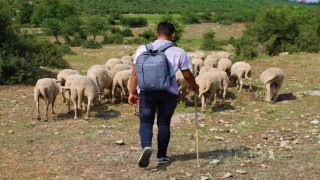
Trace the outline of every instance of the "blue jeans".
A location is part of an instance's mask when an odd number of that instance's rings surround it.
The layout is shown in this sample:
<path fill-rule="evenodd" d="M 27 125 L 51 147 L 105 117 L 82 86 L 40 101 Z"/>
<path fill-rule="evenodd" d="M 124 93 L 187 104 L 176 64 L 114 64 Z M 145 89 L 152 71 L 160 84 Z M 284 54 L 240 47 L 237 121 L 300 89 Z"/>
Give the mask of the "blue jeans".
<path fill-rule="evenodd" d="M 178 96 L 167 91 L 163 90 L 164 91 L 141 91 L 139 95 L 139 105 L 140 125 L 140 129 L 139 131 L 141 140 L 141 144 L 142 148 L 147 147 L 152 147 L 153 127 L 156 112 L 157 110 L 157 118 L 158 134 L 157 138 L 158 142 L 158 149 L 157 158 L 166 157 L 167 150 L 170 138 L 170 128 L 171 118 L 177 105 Z"/>

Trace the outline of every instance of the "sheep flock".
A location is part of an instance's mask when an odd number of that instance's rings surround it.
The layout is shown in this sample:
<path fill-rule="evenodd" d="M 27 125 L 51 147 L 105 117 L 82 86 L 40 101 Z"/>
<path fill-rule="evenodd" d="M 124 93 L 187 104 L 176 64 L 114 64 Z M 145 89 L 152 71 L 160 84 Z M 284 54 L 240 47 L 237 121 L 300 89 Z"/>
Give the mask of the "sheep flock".
<path fill-rule="evenodd" d="M 58 95 L 61 94 L 63 102 L 67 105 L 69 114 L 71 111 L 71 104 L 74 111 L 74 119 L 79 119 L 78 111 L 81 110 L 85 113 L 85 120 L 89 120 L 90 109 L 94 106 L 98 104 L 104 99 L 109 103 L 125 102 L 124 98 L 128 96 L 131 73 L 133 65 L 133 56 L 125 55 L 121 59 L 113 58 L 107 60 L 106 64 L 97 64 L 88 68 L 86 75 L 81 75 L 78 70 L 64 69 L 59 72 L 56 79 L 48 78 L 39 79 L 34 88 L 34 96 L 36 104 L 38 121 L 40 120 L 39 99 L 44 99 L 45 111 L 44 120 L 48 120 L 48 109 L 50 104 L 53 115 L 54 113 L 54 102 Z M 212 105 L 212 102 L 216 103 L 217 97 L 221 96 L 221 102 L 224 103 L 229 86 L 236 86 L 240 94 L 243 90 L 245 82 L 250 87 L 245 90 L 252 91 L 252 69 L 249 63 L 242 61 L 233 63 L 232 58 L 232 54 L 224 51 L 218 52 L 212 52 L 208 55 L 201 51 L 187 53 L 190 60 L 190 68 L 196 78 L 196 82 L 199 86 L 199 92 L 197 95 L 202 104 L 201 108 L 202 112 L 206 112 L 208 106 Z M 271 67 L 263 72 L 260 76 L 260 81 L 264 87 L 265 101 L 269 103 L 276 101 L 278 92 L 284 80 L 284 72 L 280 69 L 276 67 Z M 194 95 L 190 88 L 188 83 L 185 81 L 181 72 L 177 70 L 176 77 L 179 87 L 179 102 L 183 102 L 188 95 Z M 135 109 L 135 115 L 137 110 Z"/>

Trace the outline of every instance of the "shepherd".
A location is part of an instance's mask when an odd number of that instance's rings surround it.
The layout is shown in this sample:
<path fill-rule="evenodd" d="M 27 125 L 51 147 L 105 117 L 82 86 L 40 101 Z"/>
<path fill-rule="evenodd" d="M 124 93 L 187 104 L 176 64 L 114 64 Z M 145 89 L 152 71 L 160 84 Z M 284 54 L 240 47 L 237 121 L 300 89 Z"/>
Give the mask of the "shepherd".
<path fill-rule="evenodd" d="M 157 119 L 158 133 L 157 137 L 158 145 L 157 158 L 156 160 L 158 164 L 166 163 L 170 160 L 167 153 L 170 137 L 170 125 L 172 116 L 177 105 L 179 89 L 178 88 L 178 84 L 176 80 L 175 74 L 179 69 L 194 92 L 197 93 L 200 87 L 196 84 L 193 74 L 190 69 L 190 61 L 185 51 L 172 43 L 176 30 L 173 24 L 169 22 L 160 22 L 157 27 L 155 34 L 157 38 L 154 42 L 140 46 L 137 50 L 134 60 L 134 65 L 130 82 L 129 103 L 134 106 L 139 106 L 140 127 L 139 131 L 142 149 L 142 153 L 137 164 L 141 167 L 147 167 L 149 164 L 151 155 L 153 151 L 152 147 L 153 127 L 156 113 L 157 111 Z"/>

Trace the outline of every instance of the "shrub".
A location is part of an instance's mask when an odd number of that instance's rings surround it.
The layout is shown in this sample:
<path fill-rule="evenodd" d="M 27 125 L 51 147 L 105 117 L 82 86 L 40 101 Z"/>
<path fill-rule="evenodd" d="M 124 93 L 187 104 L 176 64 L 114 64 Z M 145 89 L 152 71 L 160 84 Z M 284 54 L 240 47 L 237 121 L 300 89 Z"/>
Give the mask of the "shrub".
<path fill-rule="evenodd" d="M 130 28 L 126 28 L 122 30 L 121 33 L 123 37 L 133 37 L 134 36 Z"/>
<path fill-rule="evenodd" d="M 203 38 L 204 40 L 202 44 L 201 45 L 201 49 L 204 50 L 214 50 L 221 49 L 218 46 L 216 41 L 214 40 L 215 34 L 214 32 L 210 30 L 211 31 L 207 31 L 209 32 L 203 34 Z"/>
<path fill-rule="evenodd" d="M 101 43 L 97 42 L 94 40 L 85 40 L 87 41 L 83 41 L 81 45 L 83 48 L 95 49 L 99 49 L 103 47 L 102 46 Z"/>
<path fill-rule="evenodd" d="M 105 34 L 104 39 L 102 43 L 103 44 L 122 44 L 124 40 L 122 35 L 117 33 L 116 34 L 106 35 Z"/>
<path fill-rule="evenodd" d="M 145 44 L 151 42 L 143 38 L 139 37 L 134 37 L 136 38 L 126 39 L 124 42 L 124 44 Z"/>
<path fill-rule="evenodd" d="M 145 39 L 149 41 L 153 41 L 157 39 L 156 38 L 154 31 L 150 30 L 152 29 L 147 29 L 149 30 L 146 30 L 142 33 L 138 35 L 140 37 Z"/>
<path fill-rule="evenodd" d="M 181 16 L 181 21 L 185 24 L 196 24 L 200 23 L 200 22 L 196 14 L 196 13 L 188 11 L 189 12 L 184 12 Z"/>
<path fill-rule="evenodd" d="M 129 17 L 127 18 L 122 18 L 120 19 L 120 23 L 125 26 L 132 27 L 143 27 L 147 25 L 148 24 L 146 19 L 142 17 Z"/>

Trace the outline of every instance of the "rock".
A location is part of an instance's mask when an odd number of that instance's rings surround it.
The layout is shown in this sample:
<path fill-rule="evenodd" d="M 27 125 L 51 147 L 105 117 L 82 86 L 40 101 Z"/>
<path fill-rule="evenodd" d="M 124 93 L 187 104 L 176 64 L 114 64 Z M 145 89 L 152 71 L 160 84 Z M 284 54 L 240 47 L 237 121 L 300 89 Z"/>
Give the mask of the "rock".
<path fill-rule="evenodd" d="M 244 170 L 240 169 L 239 170 L 235 170 L 236 173 L 242 174 L 246 174 L 248 173 Z"/>
<path fill-rule="evenodd" d="M 112 127 L 106 125 L 102 125 L 103 130 L 104 129 L 108 129 Z"/>
<path fill-rule="evenodd" d="M 288 141 L 281 141 L 279 146 L 282 147 L 288 146 L 287 145 Z"/>
<path fill-rule="evenodd" d="M 116 143 L 118 145 L 125 145 L 124 141 L 122 140 L 117 140 Z"/>
<path fill-rule="evenodd" d="M 211 180 L 209 179 L 211 178 L 206 175 L 202 175 L 200 179 L 203 180 Z"/>
<path fill-rule="evenodd" d="M 248 138 L 251 139 L 254 137 L 251 135 L 249 135 Z"/>
<path fill-rule="evenodd" d="M 135 151 L 140 151 L 141 149 L 141 147 L 130 147 L 130 150 Z"/>
<path fill-rule="evenodd" d="M 199 124 L 199 127 L 204 128 L 205 126 L 205 124 Z"/>
<path fill-rule="evenodd" d="M 220 178 L 224 179 L 232 177 L 232 174 L 228 172 L 229 173 L 223 174 L 225 175 Z"/>
<path fill-rule="evenodd" d="M 230 133 L 234 134 L 238 134 L 239 132 L 239 131 L 234 129 L 230 129 Z"/>
<path fill-rule="evenodd" d="M 292 144 L 301 144 L 301 141 L 298 139 L 296 139 L 292 141 Z"/>
<path fill-rule="evenodd" d="M 184 174 L 188 177 L 192 177 L 192 174 L 188 172 L 187 172 Z"/>
<path fill-rule="evenodd" d="M 261 111 L 258 109 L 254 109 L 253 113 L 254 112 L 255 113 L 259 113 Z"/>
<path fill-rule="evenodd" d="M 14 134 L 14 131 L 13 130 L 9 130 L 8 133 L 9 134 Z"/>
<path fill-rule="evenodd" d="M 106 132 L 104 130 L 100 130 L 96 133 L 100 134 L 104 134 Z"/>
<path fill-rule="evenodd" d="M 319 122 L 320 121 L 316 119 L 311 121 L 310 120 L 310 124 L 317 125 Z"/>
<path fill-rule="evenodd" d="M 279 53 L 279 56 L 288 56 L 289 54 L 289 52 L 283 52 Z"/>
<path fill-rule="evenodd" d="M 304 95 L 313 96 L 320 96 L 320 90 L 315 90 L 317 91 L 306 91 L 303 93 Z"/>
<path fill-rule="evenodd" d="M 209 131 L 214 132 L 212 131 L 217 131 L 219 129 L 214 128 L 210 128 Z"/>
<path fill-rule="evenodd" d="M 15 104 L 19 101 L 16 100 L 11 100 L 10 103 Z"/>
<path fill-rule="evenodd" d="M 264 164 L 260 164 L 259 167 L 264 168 L 264 169 L 268 167 Z"/>
<path fill-rule="evenodd" d="M 292 151 L 293 149 L 293 147 L 291 146 L 285 146 L 284 148 L 288 151 Z"/>
<path fill-rule="evenodd" d="M 222 141 L 226 138 L 218 136 L 214 136 L 215 141 L 216 140 Z"/>
<path fill-rule="evenodd" d="M 305 139 L 310 139 L 312 137 L 309 135 L 304 136 Z"/>
<path fill-rule="evenodd" d="M 74 149 L 78 149 L 79 147 L 80 146 L 75 146 Z"/>
<path fill-rule="evenodd" d="M 246 165 L 245 163 L 241 163 L 240 166 L 243 167 Z"/>
<path fill-rule="evenodd" d="M 54 152 L 50 152 L 49 156 L 50 155 L 54 155 Z"/>
<path fill-rule="evenodd" d="M 220 160 L 218 159 L 214 159 L 208 163 L 211 165 L 216 165 L 220 163 Z"/>
<path fill-rule="evenodd" d="M 60 135 L 62 133 L 59 132 L 55 132 L 54 135 Z"/>

